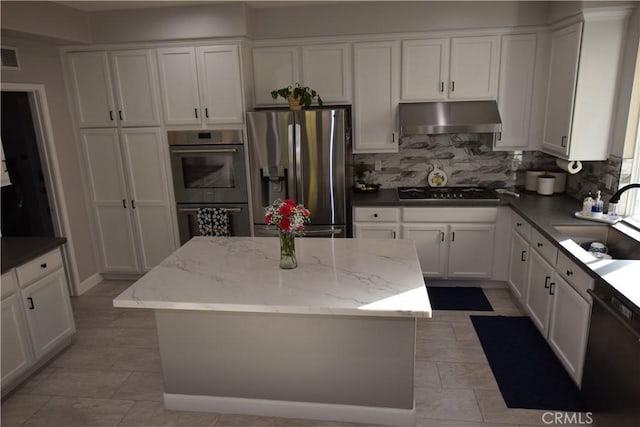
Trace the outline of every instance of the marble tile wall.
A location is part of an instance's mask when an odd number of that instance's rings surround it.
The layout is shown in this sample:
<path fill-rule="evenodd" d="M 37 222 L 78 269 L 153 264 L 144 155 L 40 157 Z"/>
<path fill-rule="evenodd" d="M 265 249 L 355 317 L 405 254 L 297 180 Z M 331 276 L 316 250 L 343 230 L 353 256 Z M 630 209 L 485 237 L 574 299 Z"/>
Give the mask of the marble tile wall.
<path fill-rule="evenodd" d="M 498 188 L 508 188 L 525 185 L 525 171 L 530 169 L 556 171 L 555 157 L 536 151 L 492 151 L 492 134 L 447 134 L 405 137 L 401 139 L 399 153 L 383 154 L 361 154 L 353 156 L 355 163 L 362 161 L 372 170 L 368 181 L 382 184 L 382 188 L 393 188 L 402 186 L 427 185 L 427 177 L 435 163 L 448 174 L 448 185 L 477 185 Z M 608 174 L 612 175 L 612 189 L 616 189 L 619 181 L 623 184 L 630 179 L 630 165 L 623 167 L 625 163 L 621 159 L 613 157 L 603 162 L 583 162 L 583 171 L 575 175 L 569 175 L 566 194 L 579 200 L 589 191 L 602 190 L 603 198 L 609 199 L 615 190 L 604 189 L 604 176 Z M 382 166 L 381 171 L 373 171 L 376 159 L 380 161 Z"/>

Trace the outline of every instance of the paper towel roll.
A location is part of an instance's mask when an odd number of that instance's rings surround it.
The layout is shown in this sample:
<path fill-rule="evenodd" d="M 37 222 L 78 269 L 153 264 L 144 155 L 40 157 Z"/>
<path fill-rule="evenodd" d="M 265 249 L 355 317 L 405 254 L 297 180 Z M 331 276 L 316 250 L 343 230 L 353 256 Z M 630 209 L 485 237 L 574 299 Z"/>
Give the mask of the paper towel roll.
<path fill-rule="evenodd" d="M 556 159 L 556 164 L 558 167 L 564 171 L 568 172 L 570 174 L 575 174 L 581 171 L 583 166 L 581 162 L 579 161 L 569 161 L 561 159 Z"/>

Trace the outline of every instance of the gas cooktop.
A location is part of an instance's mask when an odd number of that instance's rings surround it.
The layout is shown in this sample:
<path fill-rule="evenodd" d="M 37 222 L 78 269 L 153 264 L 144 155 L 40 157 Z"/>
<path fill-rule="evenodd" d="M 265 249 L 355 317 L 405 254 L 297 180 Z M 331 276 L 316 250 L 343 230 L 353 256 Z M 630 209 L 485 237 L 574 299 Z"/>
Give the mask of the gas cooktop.
<path fill-rule="evenodd" d="M 499 201 L 499 198 L 494 190 L 482 187 L 399 187 L 397 190 L 399 199 L 405 201 L 439 201 L 443 200 L 452 201 L 477 200 L 490 201 Z"/>

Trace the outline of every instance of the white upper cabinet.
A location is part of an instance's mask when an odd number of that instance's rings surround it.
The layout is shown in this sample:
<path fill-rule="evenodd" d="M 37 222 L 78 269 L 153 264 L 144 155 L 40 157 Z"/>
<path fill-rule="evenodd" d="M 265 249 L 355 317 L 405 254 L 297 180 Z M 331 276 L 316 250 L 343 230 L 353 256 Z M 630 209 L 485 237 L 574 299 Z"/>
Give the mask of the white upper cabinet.
<path fill-rule="evenodd" d="M 338 43 L 336 44 L 308 45 L 301 48 L 302 84 L 311 88 L 317 91 L 325 103 L 330 102 L 347 102 L 351 100 L 350 58 L 349 43 Z"/>
<path fill-rule="evenodd" d="M 115 51 L 111 53 L 115 86 L 115 91 L 118 107 L 118 114 L 119 124 L 124 127 L 155 126 L 160 126 L 160 117 L 157 99 L 155 60 L 153 50 L 131 50 Z"/>
<path fill-rule="evenodd" d="M 500 77 L 498 95 L 498 107 L 502 122 L 502 131 L 497 138 L 494 149 L 503 149 L 521 150 L 529 148 L 529 136 L 530 120 L 532 109 L 532 101 L 536 52 L 536 34 L 520 34 L 516 35 L 503 35 L 501 43 Z"/>
<path fill-rule="evenodd" d="M 398 146 L 396 131 L 396 117 L 398 98 L 399 74 L 399 47 L 397 42 L 388 42 L 368 42 L 354 43 L 354 133 L 355 141 L 353 151 L 362 153 L 371 152 L 398 152 Z"/>
<path fill-rule="evenodd" d="M 110 62 L 108 52 L 73 52 L 68 54 L 69 81 L 71 88 L 79 126 L 83 128 L 90 128 L 124 126 L 159 126 L 160 120 L 157 99 L 156 69 L 153 50 L 122 50 L 112 52 Z M 113 82 L 111 71 L 113 71 Z"/>
<path fill-rule="evenodd" d="M 416 40 L 404 40 L 402 50 L 402 84 L 401 101 L 419 101 L 492 99 L 496 98 L 498 73 L 499 40 L 497 36 L 467 36 L 463 37 L 439 38 Z"/>
<path fill-rule="evenodd" d="M 116 109 L 111 86 L 111 78 L 109 68 L 108 54 L 104 51 L 98 52 L 76 52 L 68 54 L 68 62 L 69 82 L 72 88 L 74 105 L 77 113 L 78 125 L 85 128 L 98 127 L 116 127 Z"/>
<path fill-rule="evenodd" d="M 236 124 L 243 123 L 243 103 L 242 78 L 238 45 L 219 45 L 221 46 L 162 48 L 157 49 L 164 116 L 166 125 L 227 124 Z"/>
<path fill-rule="evenodd" d="M 601 10 L 583 11 L 583 21 L 554 30 L 551 37 L 551 53 L 542 150 L 550 154 L 570 160 L 596 161 L 608 159 L 610 140 L 614 123 L 619 74 L 629 9 L 607 9 Z"/>
<path fill-rule="evenodd" d="M 293 85 L 297 82 L 314 90 L 319 94 L 325 103 L 351 102 L 351 61 L 349 43 L 331 43 L 327 44 L 314 44 L 297 46 L 259 47 L 253 47 L 254 105 L 265 105 L 286 104 L 284 98 L 273 99 L 270 94 L 273 90 Z"/>
<path fill-rule="evenodd" d="M 270 95 L 272 90 L 292 85 L 300 80 L 300 71 L 298 47 L 292 46 L 284 46 L 280 47 L 254 47 L 252 51 L 253 62 L 254 92 L 254 104 L 261 105 L 286 104 L 286 100 L 279 97 L 276 101 Z"/>
<path fill-rule="evenodd" d="M 164 114 L 164 121 L 165 125 L 186 124 L 201 124 L 201 112 L 195 49 L 191 47 L 173 47 L 171 48 L 161 48 L 157 49 L 162 102 Z"/>

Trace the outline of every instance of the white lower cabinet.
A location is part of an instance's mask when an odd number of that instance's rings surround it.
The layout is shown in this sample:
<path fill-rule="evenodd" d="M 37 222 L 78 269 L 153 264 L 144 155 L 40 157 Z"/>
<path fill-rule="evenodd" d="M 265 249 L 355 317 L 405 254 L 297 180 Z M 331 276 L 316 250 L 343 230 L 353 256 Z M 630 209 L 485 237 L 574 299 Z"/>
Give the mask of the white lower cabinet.
<path fill-rule="evenodd" d="M 353 209 L 353 234 L 355 238 L 385 238 L 394 239 L 400 236 L 400 227 L 398 223 L 399 217 L 399 209 L 391 207 L 357 207 Z"/>
<path fill-rule="evenodd" d="M 61 259 L 60 248 L 55 250 L 6 272 L 2 276 L 1 331 L 1 387 L 3 396 L 29 375 L 63 348 L 75 331 L 75 327 L 64 268 L 61 262 L 51 264 L 51 260 Z"/>
<path fill-rule="evenodd" d="M 496 208 L 416 208 L 402 208 L 402 238 L 412 239 L 416 244 L 418 255 L 424 277 L 455 278 L 492 278 L 495 226 L 497 214 Z M 444 218 L 448 222 L 441 222 Z"/>
<path fill-rule="evenodd" d="M 531 252 L 529 264 L 528 283 L 525 306 L 531 318 L 534 323 L 545 337 L 547 336 L 549 324 L 549 316 L 551 308 L 552 298 L 550 291 L 550 286 L 554 273 L 554 267 L 544 260 L 540 254 L 535 250 Z"/>
<path fill-rule="evenodd" d="M 86 165 L 95 225 L 103 271 L 109 273 L 136 273 L 148 271 L 170 254 L 176 248 L 170 210 L 168 180 L 165 165 L 163 138 L 158 128 L 141 128 L 137 129 L 94 129 L 81 131 L 81 141 Z"/>
<path fill-rule="evenodd" d="M 514 296 L 516 297 L 521 304 L 524 302 L 527 282 L 527 270 L 529 262 L 529 244 L 524 238 L 514 231 L 511 237 L 511 243 L 510 264 L 508 278 L 508 283 Z"/>

